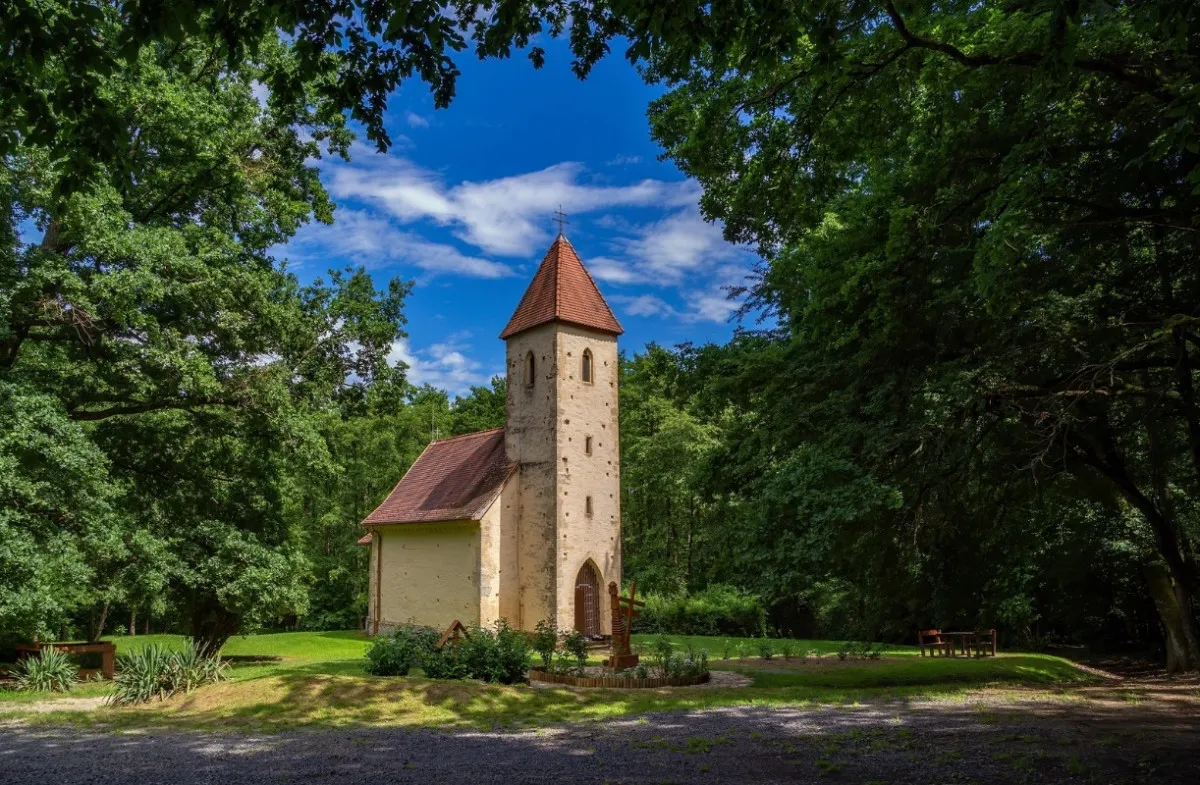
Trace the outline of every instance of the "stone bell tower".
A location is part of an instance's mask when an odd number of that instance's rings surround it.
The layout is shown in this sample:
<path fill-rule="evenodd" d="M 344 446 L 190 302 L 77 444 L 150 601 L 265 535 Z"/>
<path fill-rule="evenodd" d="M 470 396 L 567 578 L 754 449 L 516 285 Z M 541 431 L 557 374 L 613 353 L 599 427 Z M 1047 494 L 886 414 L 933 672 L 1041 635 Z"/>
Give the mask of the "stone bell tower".
<path fill-rule="evenodd" d="M 540 619 L 552 619 L 560 629 L 575 628 L 588 635 L 611 633 L 606 587 L 611 580 L 621 585 L 617 338 L 623 331 L 570 242 L 561 232 L 550 248 L 500 338 L 506 341 L 507 391 L 506 447 L 508 459 L 517 465 L 520 501 L 515 530 L 520 605 L 519 626 L 531 630 Z"/>

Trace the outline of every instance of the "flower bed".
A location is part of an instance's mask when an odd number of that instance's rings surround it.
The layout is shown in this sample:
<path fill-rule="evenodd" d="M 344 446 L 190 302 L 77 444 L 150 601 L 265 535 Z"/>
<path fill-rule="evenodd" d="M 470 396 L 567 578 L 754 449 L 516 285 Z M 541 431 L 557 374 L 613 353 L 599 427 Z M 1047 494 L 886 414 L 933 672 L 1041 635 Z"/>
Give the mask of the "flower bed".
<path fill-rule="evenodd" d="M 555 674 L 539 669 L 532 669 L 529 673 L 529 681 L 559 684 L 581 687 L 596 687 L 630 689 L 692 686 L 709 682 L 710 674 L 706 673 L 697 676 L 681 677 L 669 677 L 633 678 L 622 676 Z"/>

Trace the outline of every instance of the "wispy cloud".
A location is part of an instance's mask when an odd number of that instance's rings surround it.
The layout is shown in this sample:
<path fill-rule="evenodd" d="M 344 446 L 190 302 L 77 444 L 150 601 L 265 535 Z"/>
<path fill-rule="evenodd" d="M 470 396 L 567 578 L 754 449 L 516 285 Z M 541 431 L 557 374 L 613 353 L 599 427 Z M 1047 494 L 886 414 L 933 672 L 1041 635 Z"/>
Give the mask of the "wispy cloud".
<path fill-rule="evenodd" d="M 615 284 L 647 284 L 677 286 L 700 275 L 708 276 L 730 266 L 737 268 L 748 260 L 748 251 L 725 242 L 720 225 L 704 221 L 697 207 L 692 205 L 668 215 L 660 220 L 627 229 L 628 236 L 615 238 L 611 244 L 616 253 L 589 263 L 589 268 L 596 279 Z"/>
<path fill-rule="evenodd" d="M 708 322 L 722 324 L 728 322 L 741 303 L 736 300 L 730 299 L 726 290 L 719 288 L 684 292 L 681 296 L 684 302 L 684 308 L 677 308 L 662 298 L 655 295 L 613 295 L 608 298 L 618 306 L 620 313 L 637 317 L 670 319 L 688 323 Z"/>
<path fill-rule="evenodd" d="M 434 387 L 445 390 L 452 395 L 467 395 L 471 386 L 486 385 L 493 374 L 484 373 L 482 363 L 466 355 L 472 346 L 466 342 L 471 334 L 464 332 L 450 335 L 443 341 L 422 349 L 413 349 L 406 338 L 393 343 L 389 357 L 392 362 L 403 362 L 407 367 L 407 379 L 415 385 L 429 384 Z"/>
<path fill-rule="evenodd" d="M 606 162 L 605 166 L 621 166 L 637 164 L 642 162 L 642 157 L 635 155 L 619 155 Z"/>
<path fill-rule="evenodd" d="M 337 211 L 333 226 L 307 225 L 287 247 L 289 254 L 306 263 L 330 257 L 347 257 L 369 269 L 390 265 L 410 265 L 430 275 L 445 274 L 487 279 L 497 279 L 515 275 L 513 268 L 507 264 L 480 257 L 468 255 L 449 245 L 430 241 L 414 233 L 400 229 L 385 219 L 362 211 L 342 208 Z"/>
<path fill-rule="evenodd" d="M 356 150 L 355 160 L 348 165 L 338 164 L 330 167 L 329 188 L 335 197 L 374 204 L 402 223 L 429 220 L 440 225 L 453 227 L 455 236 L 487 253 L 510 256 L 530 256 L 551 238 L 549 215 L 560 206 L 568 213 L 579 214 L 616 207 L 652 207 L 670 209 L 696 204 L 700 187 L 692 181 L 671 182 L 649 179 L 626 185 L 605 185 L 585 181 L 586 169 L 580 163 L 564 162 L 533 172 L 486 180 L 447 185 L 439 176 L 399 156 L 381 156 Z"/>
<path fill-rule="evenodd" d="M 428 119 L 411 111 L 407 111 L 405 115 L 405 120 L 410 127 L 423 128 L 428 128 L 430 124 Z"/>

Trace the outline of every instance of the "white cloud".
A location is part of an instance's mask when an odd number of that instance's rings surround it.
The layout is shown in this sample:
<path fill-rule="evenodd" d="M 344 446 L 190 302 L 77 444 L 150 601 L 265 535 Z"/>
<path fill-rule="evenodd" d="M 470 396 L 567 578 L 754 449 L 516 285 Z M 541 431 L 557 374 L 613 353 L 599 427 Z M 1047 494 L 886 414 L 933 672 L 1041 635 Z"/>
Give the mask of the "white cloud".
<path fill-rule="evenodd" d="M 289 245 L 289 249 L 305 260 L 328 256 L 346 256 L 367 267 L 378 267 L 388 264 L 409 264 L 431 275 L 447 274 L 486 279 L 510 277 L 516 274 L 510 265 L 483 258 L 464 254 L 452 246 L 427 240 L 416 234 L 399 229 L 385 219 L 354 210 L 340 209 L 335 213 L 335 222 L 332 226 L 312 225 L 305 227 Z"/>
<path fill-rule="evenodd" d="M 410 127 L 428 128 L 430 124 L 428 119 L 411 111 L 407 111 L 404 118 Z"/>
<path fill-rule="evenodd" d="M 608 299 L 622 306 L 622 311 L 633 316 L 646 317 L 658 316 L 665 317 L 675 317 L 679 313 L 663 299 L 653 295 L 630 296 L 626 295 L 614 295 Z"/>
<path fill-rule="evenodd" d="M 402 223 L 426 220 L 454 228 L 456 236 L 488 253 L 512 256 L 531 256 L 551 238 L 550 216 L 560 205 L 567 214 L 580 214 L 613 207 L 655 207 L 671 209 L 696 204 L 700 187 L 693 181 L 671 182 L 649 179 L 626 185 L 603 185 L 584 182 L 585 169 L 581 164 L 565 162 L 537 171 L 488 180 L 447 185 L 435 174 L 403 158 L 362 153 L 357 145 L 352 164 L 331 166 L 330 190 L 337 198 L 358 200 L 376 204 Z"/>
<path fill-rule="evenodd" d="M 621 226 L 620 221 L 606 220 L 611 227 L 632 236 L 618 237 L 609 242 L 617 254 L 588 260 L 588 268 L 597 280 L 620 285 L 644 284 L 662 286 L 694 285 L 697 277 L 713 277 L 725 284 L 744 275 L 745 265 L 750 255 L 746 250 L 728 243 L 724 240 L 720 226 L 704 220 L 695 205 L 676 211 L 657 221 L 637 226 Z"/>
<path fill-rule="evenodd" d="M 740 306 L 741 302 L 729 299 L 727 292 L 720 289 L 687 292 L 682 295 L 685 303 L 685 309 L 676 308 L 659 296 L 646 294 L 634 296 L 624 295 L 613 295 L 609 299 L 620 307 L 619 312 L 638 317 L 672 319 L 688 323 L 706 322 L 726 323 Z"/>
<path fill-rule="evenodd" d="M 727 322 L 741 305 L 738 301 L 730 299 L 726 291 L 719 291 L 697 292 L 687 297 L 688 303 L 688 310 L 683 317 L 686 321 L 723 323 Z"/>
<path fill-rule="evenodd" d="M 407 378 L 413 385 L 429 384 L 437 388 L 446 390 L 452 396 L 468 394 L 470 386 L 487 385 L 493 374 L 482 372 L 482 363 L 464 354 L 472 347 L 464 341 L 469 337 L 469 333 L 456 333 L 425 349 L 413 350 L 406 338 L 393 342 L 389 358 L 391 362 L 403 361 L 408 367 Z"/>
<path fill-rule="evenodd" d="M 619 155 L 606 162 L 605 166 L 620 166 L 631 165 L 641 163 L 643 157 L 635 155 Z"/>

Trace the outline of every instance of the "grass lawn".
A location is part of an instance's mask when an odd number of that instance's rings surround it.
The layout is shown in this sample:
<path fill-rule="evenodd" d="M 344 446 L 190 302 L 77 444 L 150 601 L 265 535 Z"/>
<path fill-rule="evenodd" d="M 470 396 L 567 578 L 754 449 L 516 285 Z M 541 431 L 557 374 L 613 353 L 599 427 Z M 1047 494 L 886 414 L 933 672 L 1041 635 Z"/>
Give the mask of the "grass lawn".
<path fill-rule="evenodd" d="M 831 655 L 817 660 L 781 660 L 777 641 L 775 657 L 767 663 L 756 656 L 740 659 L 724 638 L 670 637 L 678 648 L 708 649 L 712 668 L 739 671 L 753 680 L 749 687 L 663 690 L 578 690 L 438 681 L 421 678 L 377 678 L 364 675 L 361 659 L 370 641 L 355 632 L 306 632 L 258 635 L 231 639 L 222 653 L 232 660 L 232 681 L 203 688 L 168 701 L 121 709 L 102 707 L 89 712 L 26 714 L 21 705 L 57 696 L 0 692 L 0 714 L 25 714 L 30 720 L 123 726 L 240 727 L 252 728 L 309 725 L 387 724 L 401 726 L 517 726 L 594 719 L 651 712 L 737 705 L 854 704 L 873 700 L 950 697 L 985 686 L 1002 685 L 1053 688 L 1090 681 L 1090 677 L 1065 660 L 1047 655 L 1009 654 L 983 660 L 915 658 L 908 649 L 889 650 L 882 660 L 841 662 Z M 170 646 L 183 645 L 181 636 L 154 635 L 115 639 L 119 654 L 155 642 Z M 796 641 L 795 651 L 836 652 L 841 643 L 826 641 Z M 104 684 L 85 684 L 69 697 L 102 696 L 108 688 Z M 651 638 L 635 635 L 635 643 L 646 644 Z M 721 659 L 728 648 L 731 659 Z"/>

